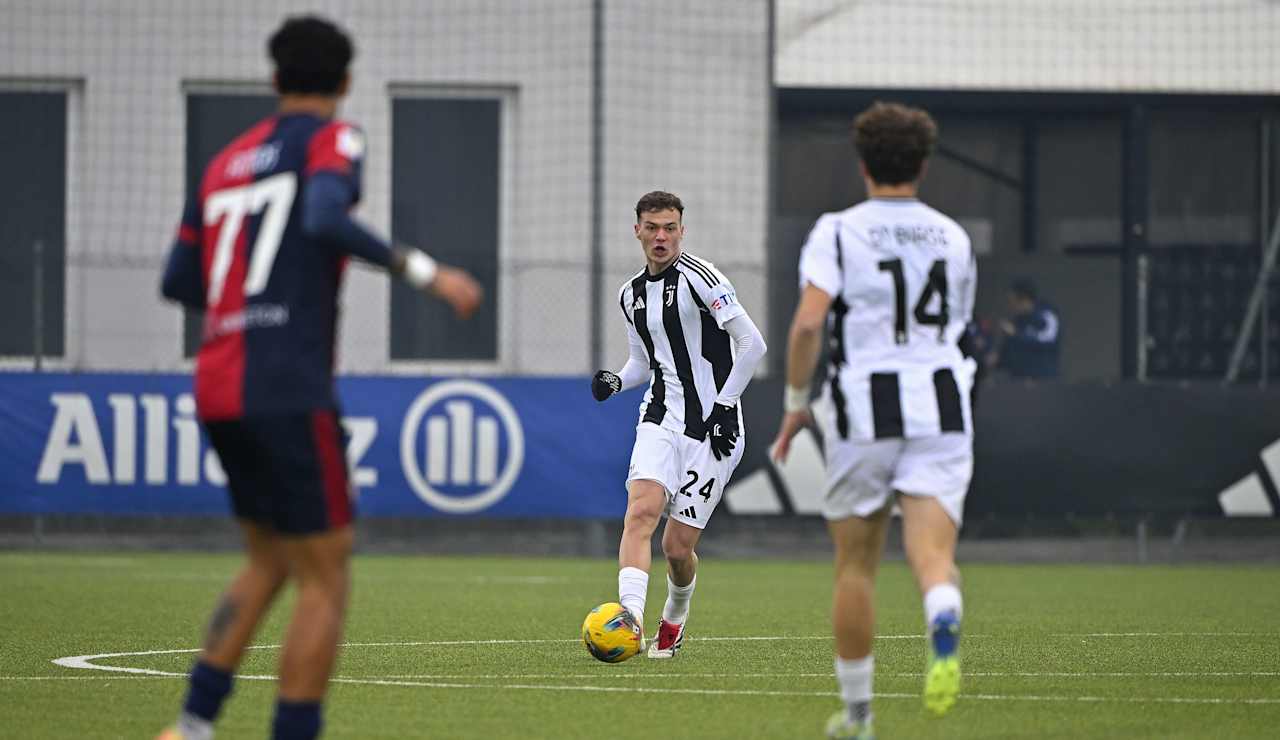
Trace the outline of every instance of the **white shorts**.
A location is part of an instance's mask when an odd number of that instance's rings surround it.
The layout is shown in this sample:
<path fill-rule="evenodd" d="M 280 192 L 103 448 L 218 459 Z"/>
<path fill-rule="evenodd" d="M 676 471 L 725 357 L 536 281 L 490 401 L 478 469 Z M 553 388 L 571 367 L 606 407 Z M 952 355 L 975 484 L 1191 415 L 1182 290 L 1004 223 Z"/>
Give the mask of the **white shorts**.
<path fill-rule="evenodd" d="M 726 484 L 742 458 L 745 442 L 741 434 L 729 458 L 717 460 L 707 439 L 697 441 L 681 433 L 647 422 L 638 424 L 627 481 L 652 480 L 664 486 L 667 499 L 664 515 L 674 520 L 702 530 L 720 501 Z"/>
<path fill-rule="evenodd" d="M 935 498 L 958 528 L 962 523 L 963 506 L 973 471 L 972 437 L 965 433 L 948 433 L 936 436 L 902 439 L 886 439 L 870 441 L 842 440 L 835 433 L 825 433 L 827 480 L 824 494 L 823 515 L 827 520 L 838 520 L 853 516 L 866 517 L 883 508 L 895 493 Z"/>

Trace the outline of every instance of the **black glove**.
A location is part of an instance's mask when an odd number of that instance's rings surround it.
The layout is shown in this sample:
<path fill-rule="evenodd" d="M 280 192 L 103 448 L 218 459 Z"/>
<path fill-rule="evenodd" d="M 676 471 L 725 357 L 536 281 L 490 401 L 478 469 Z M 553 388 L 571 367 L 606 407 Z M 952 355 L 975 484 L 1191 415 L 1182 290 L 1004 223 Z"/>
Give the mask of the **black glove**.
<path fill-rule="evenodd" d="M 621 378 L 616 374 L 606 370 L 601 370 L 596 373 L 592 380 L 592 394 L 597 401 L 603 401 L 621 390 Z"/>
<path fill-rule="evenodd" d="M 739 436 L 739 425 L 736 407 L 715 403 L 711 412 L 706 421 L 706 428 L 709 435 L 711 448 L 717 460 L 730 457 Z"/>

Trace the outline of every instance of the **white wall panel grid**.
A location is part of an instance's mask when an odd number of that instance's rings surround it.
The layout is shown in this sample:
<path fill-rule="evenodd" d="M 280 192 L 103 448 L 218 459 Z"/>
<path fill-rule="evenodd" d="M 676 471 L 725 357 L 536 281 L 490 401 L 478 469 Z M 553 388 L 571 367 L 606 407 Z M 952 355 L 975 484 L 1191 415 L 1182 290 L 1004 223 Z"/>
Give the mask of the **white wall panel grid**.
<path fill-rule="evenodd" d="M 500 354 L 497 364 L 441 365 L 446 371 L 545 374 L 587 373 L 592 183 L 592 0 L 391 0 L 382 2 L 265 0 L 96 2 L 89 0 L 0 0 L 0 85 L 62 85 L 71 90 L 68 179 L 66 356 L 54 364 L 81 369 L 183 370 L 181 312 L 159 301 L 157 283 L 183 199 L 187 92 L 262 90 L 270 71 L 264 43 L 285 15 L 313 11 L 332 17 L 352 33 L 357 44 L 353 91 L 341 112 L 369 133 L 364 199 L 357 213 L 385 234 L 390 226 L 391 100 L 398 90 L 503 90 L 511 152 L 502 165 L 503 199 Z M 647 189 L 670 187 L 691 200 L 701 252 L 763 268 L 767 107 L 767 2 L 640 3 L 605 1 L 605 168 L 606 274 L 616 258 L 633 264 L 639 250 L 628 250 L 629 204 Z M 380 275 L 355 270 L 345 290 L 339 368 L 357 372 L 432 371 L 430 364 L 398 367 L 388 360 L 388 286 Z M 656 93 L 671 90 L 666 117 L 648 117 Z M 664 155 L 656 147 L 678 144 Z"/>

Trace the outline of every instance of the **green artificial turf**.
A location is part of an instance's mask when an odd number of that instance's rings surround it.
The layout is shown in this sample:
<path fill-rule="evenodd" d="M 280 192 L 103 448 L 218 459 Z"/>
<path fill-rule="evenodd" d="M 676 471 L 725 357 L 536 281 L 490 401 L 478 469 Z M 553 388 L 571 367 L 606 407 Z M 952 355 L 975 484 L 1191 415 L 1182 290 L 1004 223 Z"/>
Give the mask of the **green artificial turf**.
<path fill-rule="evenodd" d="M 326 738 L 818 738 L 827 715 L 838 707 L 829 634 L 830 565 L 816 562 L 703 561 L 684 649 L 675 659 L 606 665 L 591 658 L 578 640 L 580 624 L 591 606 L 616 599 L 616 564 L 603 560 L 360 556 L 355 559 L 355 584 L 344 648 L 326 707 Z M 965 567 L 964 686 L 958 706 L 941 721 L 924 716 L 918 696 L 925 653 L 919 599 L 906 567 L 889 562 L 879 576 L 874 712 L 880 738 L 1274 738 L 1280 722 L 1280 569 L 1258 567 L 972 566 Z M 51 661 L 72 655 L 194 649 L 216 597 L 239 563 L 235 556 L 183 554 L 60 554 L 0 552 L 0 736 L 31 738 L 146 738 L 173 719 L 186 686 L 180 678 L 66 668 Z M 269 680 L 239 680 L 218 724 L 220 738 L 267 738 L 275 684 Z M 287 594 L 262 630 L 239 673 L 272 677 L 288 606 Z M 169 652 L 98 659 L 97 664 L 183 673 L 193 653 Z M 665 578 L 652 578 L 647 615 L 652 633 L 665 597 Z"/>

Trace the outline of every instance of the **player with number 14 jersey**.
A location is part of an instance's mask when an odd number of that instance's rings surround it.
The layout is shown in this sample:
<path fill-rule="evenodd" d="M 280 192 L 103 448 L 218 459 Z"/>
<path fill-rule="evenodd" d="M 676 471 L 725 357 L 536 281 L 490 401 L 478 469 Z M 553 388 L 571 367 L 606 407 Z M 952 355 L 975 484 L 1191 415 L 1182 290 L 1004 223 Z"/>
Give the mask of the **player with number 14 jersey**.
<path fill-rule="evenodd" d="M 843 211 L 823 215 L 814 226 L 801 253 L 800 279 L 835 297 L 831 314 L 831 371 L 826 390 L 830 401 L 819 408 L 832 415 L 832 426 L 842 438 L 863 440 L 922 437 L 972 429 L 968 389 L 972 381 L 972 363 L 964 358 L 957 344 L 972 311 L 976 287 L 976 264 L 968 235 L 954 220 L 917 199 L 872 198 Z"/>
<path fill-rule="evenodd" d="M 903 545 L 923 599 L 929 654 L 923 696 L 925 707 L 937 716 L 947 713 L 956 701 L 960 686 L 959 639 L 963 603 L 954 553 L 973 465 L 970 393 L 974 368 L 957 345 L 972 312 L 976 285 L 976 262 L 968 235 L 955 221 L 918 199 L 918 189 L 937 141 L 937 124 L 925 110 L 879 101 L 853 119 L 853 139 L 868 200 L 841 211 L 821 216 L 802 249 L 799 268 L 801 293 L 789 333 L 784 413 L 773 449 L 773 459 L 785 464 L 794 437 L 812 421 L 821 429 L 826 473 L 822 511 L 836 550 L 832 614 L 836 653 L 834 667 L 844 706 L 827 720 L 827 737 L 842 740 L 873 739 L 873 584 L 894 505 L 901 512 Z M 810 408 L 810 387 L 824 329 L 828 329 L 830 370 L 817 403 Z"/>

